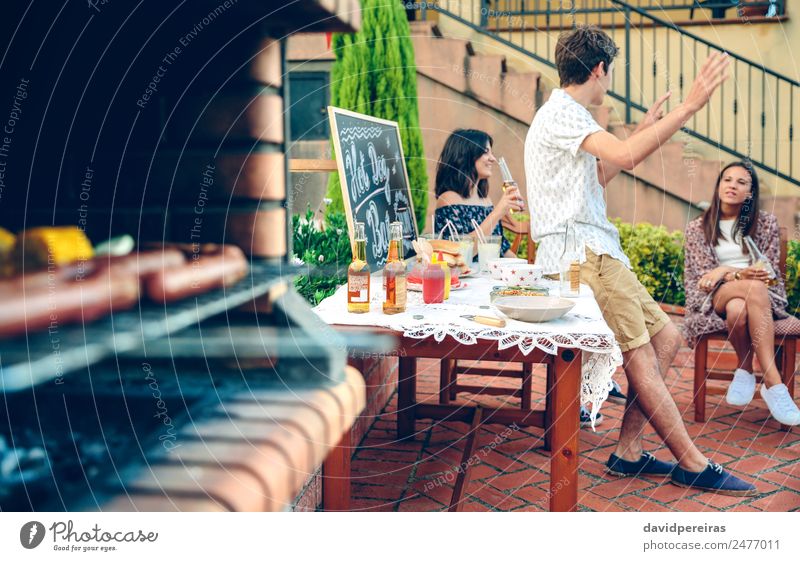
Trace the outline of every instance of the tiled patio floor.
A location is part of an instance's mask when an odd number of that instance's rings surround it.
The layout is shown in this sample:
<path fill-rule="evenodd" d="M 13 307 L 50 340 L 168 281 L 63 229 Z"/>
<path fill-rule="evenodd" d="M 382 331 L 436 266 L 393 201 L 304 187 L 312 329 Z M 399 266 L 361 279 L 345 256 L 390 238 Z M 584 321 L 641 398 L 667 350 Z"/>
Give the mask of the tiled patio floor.
<path fill-rule="evenodd" d="M 708 396 L 707 423 L 694 423 L 692 409 L 692 354 L 686 347 L 679 352 L 666 380 L 696 443 L 707 456 L 756 483 L 760 496 L 743 498 L 701 493 L 654 480 L 639 478 L 616 479 L 604 474 L 604 463 L 614 448 L 624 406 L 607 402 L 602 410 L 605 420 L 595 433 L 588 429 L 581 430 L 579 511 L 800 511 L 800 429 L 782 433 L 761 400 L 755 400 L 744 410 L 727 406 L 723 396 Z M 353 462 L 352 509 L 387 511 L 443 511 L 448 504 L 468 429 L 466 423 L 418 421 L 415 440 L 402 442 L 395 439 L 396 394 L 361 443 Z M 544 511 L 548 510 L 549 454 L 542 450 L 541 429 L 514 430 L 503 425 L 484 425 L 479 432 L 475 456 L 480 463 L 475 466 L 465 496 L 464 511 Z M 423 359 L 418 366 L 418 398 L 436 402 L 439 377 L 438 363 Z M 664 460 L 672 457 L 648 425 L 645 447 Z M 488 406 L 519 403 L 515 397 L 476 396 L 477 400 Z M 544 371 L 535 371 L 534 401 L 543 399 Z M 495 385 L 520 383 L 512 378 L 491 381 Z M 619 371 L 615 377 L 626 389 L 625 375 Z M 729 364 L 733 355 L 722 355 L 722 361 Z M 471 397 L 461 393 L 459 403 Z"/>

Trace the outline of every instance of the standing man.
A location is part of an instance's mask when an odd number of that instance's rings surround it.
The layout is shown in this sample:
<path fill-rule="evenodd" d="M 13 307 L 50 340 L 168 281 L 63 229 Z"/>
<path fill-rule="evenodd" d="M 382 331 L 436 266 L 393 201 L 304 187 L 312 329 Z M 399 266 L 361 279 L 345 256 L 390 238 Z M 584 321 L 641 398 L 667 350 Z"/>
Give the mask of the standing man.
<path fill-rule="evenodd" d="M 721 466 L 706 458 L 692 442 L 663 378 L 681 343 L 679 331 L 639 282 L 621 248 L 619 234 L 606 215 L 604 188 L 621 169 L 630 170 L 665 143 L 696 113 L 705 106 L 718 86 L 727 78 L 726 71 L 729 61 L 726 54 L 714 54 L 705 62 L 685 100 L 662 118 L 660 108 L 670 93 L 658 100 L 633 135 L 623 141 L 601 128 L 592 117 L 586 106 L 601 104 L 611 82 L 617 47 L 609 36 L 594 26 L 581 26 L 560 36 L 555 55 L 561 86 L 536 113 L 525 142 L 525 164 L 529 204 L 531 208 L 531 236 L 538 244 L 536 261 L 546 274 L 557 274 L 568 220 L 574 221 L 578 245 L 585 248 L 581 266 L 581 281 L 590 286 L 623 353 L 623 366 L 630 386 L 618 444 L 607 463 L 608 472 L 618 476 L 669 476 L 674 484 L 729 495 L 756 495 L 755 487 L 725 471 Z M 642 448 L 642 431 L 649 420 L 679 463 L 661 462 Z"/>

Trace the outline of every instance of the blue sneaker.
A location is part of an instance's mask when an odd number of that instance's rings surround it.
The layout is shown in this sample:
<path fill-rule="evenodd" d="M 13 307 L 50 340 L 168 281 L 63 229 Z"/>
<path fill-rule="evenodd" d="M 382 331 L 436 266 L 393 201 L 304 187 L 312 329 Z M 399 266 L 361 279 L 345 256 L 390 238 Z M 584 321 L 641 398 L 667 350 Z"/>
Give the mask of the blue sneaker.
<path fill-rule="evenodd" d="M 713 493 L 734 496 L 754 496 L 758 494 L 755 486 L 739 478 L 724 470 L 722 466 L 709 460 L 708 465 L 702 472 L 692 472 L 685 470 L 679 466 L 674 467 L 671 477 L 672 483 L 678 486 L 698 489 Z"/>
<path fill-rule="evenodd" d="M 622 391 L 620 386 L 616 381 L 612 380 L 612 388 L 609 392 L 607 399 L 607 401 L 616 402 L 616 403 L 625 404 L 627 400 L 626 395 Z"/>
<path fill-rule="evenodd" d="M 637 476 L 669 476 L 677 466 L 677 463 L 660 461 L 648 452 L 644 452 L 638 461 L 626 461 L 612 453 L 606 464 L 607 468 L 607 473 L 620 477 Z"/>

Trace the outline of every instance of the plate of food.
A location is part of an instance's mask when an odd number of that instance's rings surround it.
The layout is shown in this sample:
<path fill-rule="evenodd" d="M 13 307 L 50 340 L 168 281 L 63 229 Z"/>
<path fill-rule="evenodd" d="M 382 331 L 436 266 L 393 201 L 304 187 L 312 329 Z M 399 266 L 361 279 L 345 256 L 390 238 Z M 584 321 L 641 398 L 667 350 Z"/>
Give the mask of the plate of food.
<path fill-rule="evenodd" d="M 560 318 L 572 309 L 575 305 L 574 301 L 563 298 L 547 296 L 532 297 L 526 296 L 505 296 L 494 299 L 494 306 L 506 316 L 520 321 L 537 323 L 550 321 Z"/>

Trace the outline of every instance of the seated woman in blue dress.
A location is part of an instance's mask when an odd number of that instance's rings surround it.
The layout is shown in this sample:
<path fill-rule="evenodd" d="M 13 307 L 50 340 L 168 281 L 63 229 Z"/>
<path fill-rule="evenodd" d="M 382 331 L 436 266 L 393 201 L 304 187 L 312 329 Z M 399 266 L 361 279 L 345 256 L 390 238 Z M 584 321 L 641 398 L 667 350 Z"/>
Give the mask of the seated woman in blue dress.
<path fill-rule="evenodd" d="M 522 199 L 517 185 L 506 189 L 497 205 L 493 206 L 488 196 L 488 179 L 492 174 L 494 165 L 497 161 L 492 152 L 492 139 L 486 132 L 470 129 L 457 129 L 447 139 L 439 159 L 436 176 L 435 192 L 437 199 L 434 228 L 436 232 L 441 232 L 447 220 L 451 221 L 459 234 L 467 234 L 473 237 L 477 247 L 477 235 L 471 219 L 478 223 L 483 235 L 501 235 L 501 255 L 505 257 L 516 257 L 510 249 L 510 244 L 502 235 L 501 221 L 508 213 L 522 210 Z M 614 387 L 609 395 L 610 399 L 625 402 L 625 396 L 615 381 Z M 582 405 L 580 412 L 580 425 L 585 426 L 591 425 L 590 414 Z M 599 411 L 594 426 L 598 425 L 604 420 Z M 445 229 L 443 237 L 450 238 L 450 233 Z"/>
<path fill-rule="evenodd" d="M 437 202 L 434 229 L 438 234 L 449 219 L 459 234 L 467 234 L 473 237 L 476 243 L 475 257 L 477 260 L 477 243 L 478 237 L 472 222 L 473 218 L 479 225 L 483 235 L 501 235 L 501 256 L 508 257 L 516 256 L 510 250 L 510 244 L 502 235 L 501 220 L 510 212 L 519 211 L 522 207 L 522 199 L 517 185 L 506 189 L 497 205 L 493 206 L 488 196 L 488 179 L 492 174 L 494 165 L 497 161 L 492 152 L 492 138 L 485 132 L 469 129 L 456 129 L 447 140 L 438 161 L 435 188 Z M 443 237 L 450 238 L 449 230 L 445 230 Z"/>

